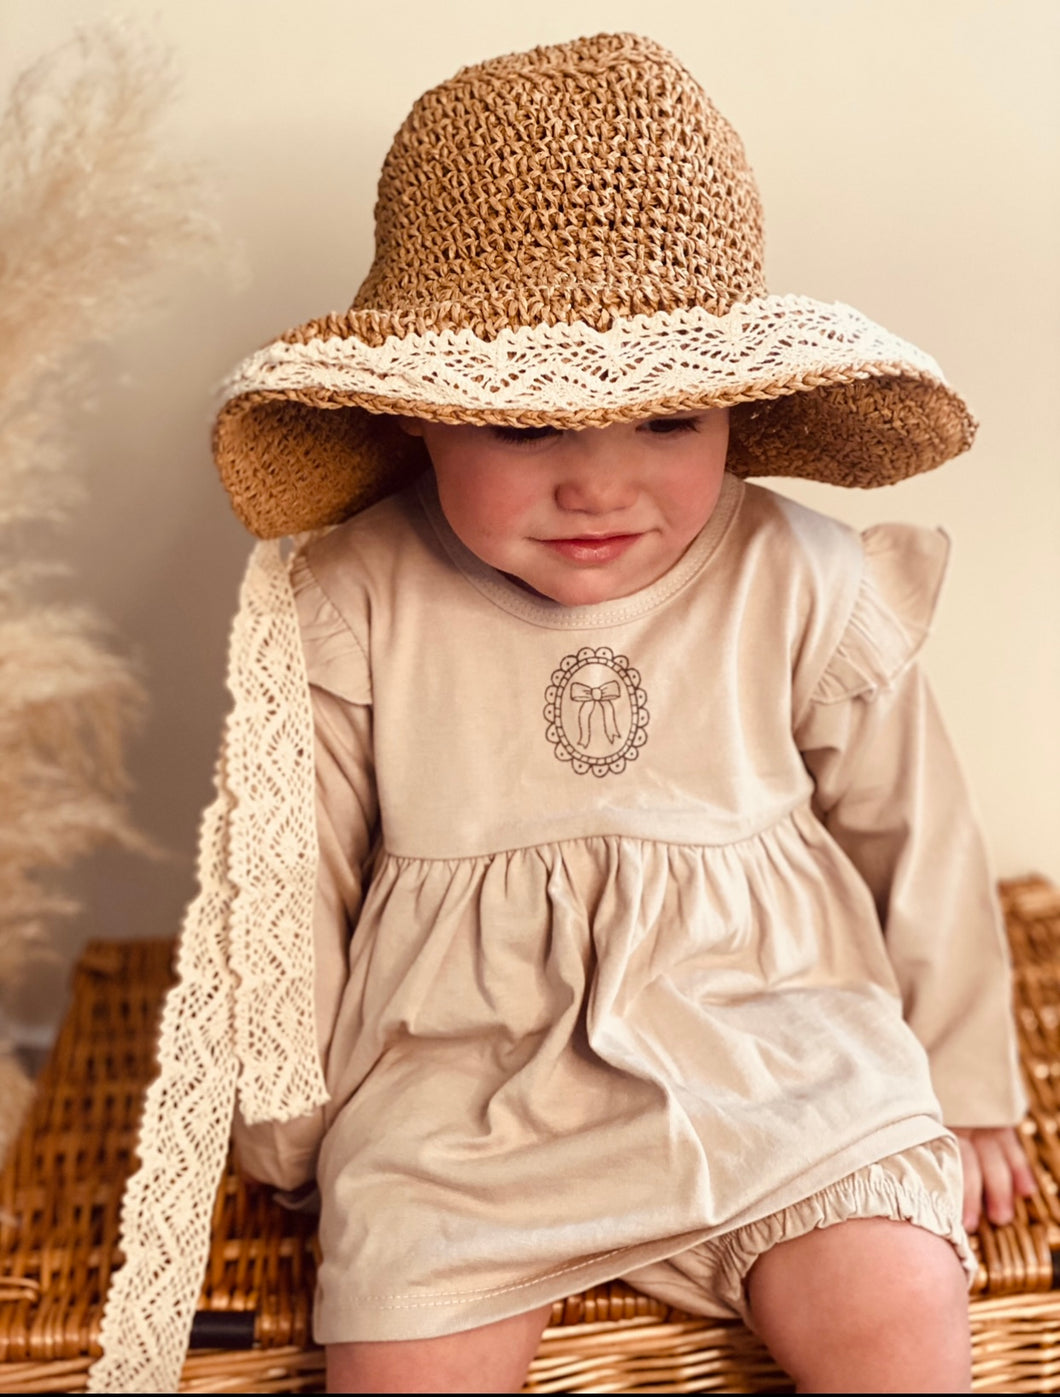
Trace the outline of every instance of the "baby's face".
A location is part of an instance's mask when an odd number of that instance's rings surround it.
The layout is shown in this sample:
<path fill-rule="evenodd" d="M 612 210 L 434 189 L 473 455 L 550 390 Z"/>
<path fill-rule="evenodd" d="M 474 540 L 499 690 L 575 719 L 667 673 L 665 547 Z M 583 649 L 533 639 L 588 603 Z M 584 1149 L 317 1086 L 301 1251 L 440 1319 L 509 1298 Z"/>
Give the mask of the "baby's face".
<path fill-rule="evenodd" d="M 675 564 L 711 517 L 721 489 L 728 439 L 728 410 L 721 409 L 575 431 L 433 424 L 422 420 L 405 421 L 406 430 L 423 438 L 434 467 L 442 510 L 455 533 L 478 558 L 544 596 L 568 606 L 593 604 L 629 595 L 655 582 Z"/>

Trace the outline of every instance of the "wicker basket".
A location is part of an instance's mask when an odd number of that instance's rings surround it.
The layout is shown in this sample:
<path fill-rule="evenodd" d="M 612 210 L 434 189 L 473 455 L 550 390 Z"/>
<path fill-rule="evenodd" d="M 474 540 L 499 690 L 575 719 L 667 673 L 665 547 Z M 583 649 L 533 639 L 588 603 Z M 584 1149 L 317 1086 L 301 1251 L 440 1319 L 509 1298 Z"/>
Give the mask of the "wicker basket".
<path fill-rule="evenodd" d="M 0 1392 L 78 1392 L 97 1349 L 101 1308 L 116 1250 L 121 1185 L 130 1168 L 142 1091 L 152 1073 L 154 1029 L 162 995 L 170 979 L 171 942 L 98 943 L 88 947 L 77 969 L 73 1001 L 31 1111 L 0 1179 Z M 1001 886 L 1016 968 L 1015 986 L 1024 1068 L 1032 1106 L 1023 1131 L 1040 1190 L 1006 1229 L 983 1225 L 977 1240 L 981 1265 L 971 1304 L 976 1390 L 999 1392 L 1060 1392 L 1060 1290 L 1055 1257 L 1060 1257 L 1060 889 L 1032 877 Z M 267 1190 L 247 1185 L 229 1169 L 216 1200 L 209 1267 L 180 1390 L 191 1392 L 323 1391 L 323 1355 L 308 1340 L 315 1262 L 311 1223 L 273 1204 Z M 738 1324 L 693 1320 L 614 1282 L 557 1302 L 528 1378 L 527 1391 L 761 1392 L 791 1390 L 753 1335 Z"/>

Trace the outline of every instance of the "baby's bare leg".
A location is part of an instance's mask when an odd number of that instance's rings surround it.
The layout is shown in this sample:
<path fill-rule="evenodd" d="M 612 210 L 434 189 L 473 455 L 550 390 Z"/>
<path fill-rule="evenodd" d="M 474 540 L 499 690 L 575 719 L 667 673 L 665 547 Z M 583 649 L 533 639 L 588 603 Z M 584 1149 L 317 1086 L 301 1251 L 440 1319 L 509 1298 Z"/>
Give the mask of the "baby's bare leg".
<path fill-rule="evenodd" d="M 492 1393 L 515 1392 L 521 1388 L 551 1311 L 551 1305 L 478 1328 L 434 1339 L 333 1344 L 326 1347 L 327 1391 L 333 1393 Z"/>
<path fill-rule="evenodd" d="M 843 1222 L 780 1244 L 757 1260 L 747 1279 L 752 1323 L 778 1363 L 791 1375 L 801 1393 L 949 1393 L 970 1391 L 971 1363 L 967 1287 L 964 1272 L 950 1243 L 909 1223 L 870 1218 Z"/>

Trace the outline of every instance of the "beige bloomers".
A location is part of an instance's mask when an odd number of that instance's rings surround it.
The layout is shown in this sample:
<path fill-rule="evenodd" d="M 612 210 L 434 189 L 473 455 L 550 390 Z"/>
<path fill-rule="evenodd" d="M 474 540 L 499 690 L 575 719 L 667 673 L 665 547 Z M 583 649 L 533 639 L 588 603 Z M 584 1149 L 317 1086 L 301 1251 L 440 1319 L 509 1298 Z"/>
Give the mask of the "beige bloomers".
<path fill-rule="evenodd" d="M 862 1167 L 797 1204 L 628 1273 L 623 1279 L 640 1291 L 674 1307 L 703 1317 L 749 1321 L 746 1281 L 755 1261 L 778 1244 L 796 1239 L 814 1230 L 857 1219 L 884 1218 L 910 1223 L 951 1242 L 971 1284 L 977 1265 L 961 1221 L 962 1179 L 959 1153 L 953 1137 L 945 1136 Z"/>

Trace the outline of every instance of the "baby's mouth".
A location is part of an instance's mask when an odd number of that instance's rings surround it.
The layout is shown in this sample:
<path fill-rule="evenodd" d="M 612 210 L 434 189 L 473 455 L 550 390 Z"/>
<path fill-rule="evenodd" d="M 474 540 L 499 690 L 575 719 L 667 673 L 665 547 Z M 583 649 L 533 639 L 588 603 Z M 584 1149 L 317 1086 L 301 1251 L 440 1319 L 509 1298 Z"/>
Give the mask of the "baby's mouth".
<path fill-rule="evenodd" d="M 636 533 L 623 533 L 594 536 L 579 536 L 567 538 L 539 540 L 550 550 L 571 561 L 591 563 L 602 563 L 611 561 L 619 557 L 638 540 L 641 535 Z"/>

